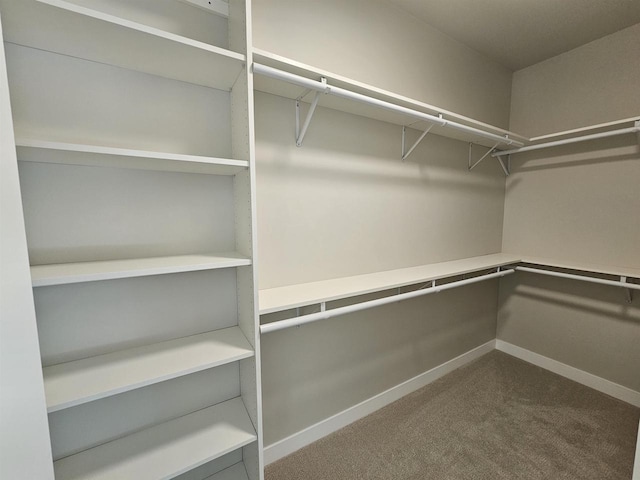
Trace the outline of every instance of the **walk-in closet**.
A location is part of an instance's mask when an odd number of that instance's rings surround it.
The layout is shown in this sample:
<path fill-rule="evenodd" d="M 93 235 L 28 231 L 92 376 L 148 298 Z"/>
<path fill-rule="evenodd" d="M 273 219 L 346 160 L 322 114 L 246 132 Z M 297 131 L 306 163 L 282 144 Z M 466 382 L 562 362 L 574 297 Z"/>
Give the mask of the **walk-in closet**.
<path fill-rule="evenodd" d="M 640 479 L 640 3 L 625 1 L 508 2 L 381 0 L 0 0 L 0 280 L 0 479 L 31 480 L 195 480 Z"/>

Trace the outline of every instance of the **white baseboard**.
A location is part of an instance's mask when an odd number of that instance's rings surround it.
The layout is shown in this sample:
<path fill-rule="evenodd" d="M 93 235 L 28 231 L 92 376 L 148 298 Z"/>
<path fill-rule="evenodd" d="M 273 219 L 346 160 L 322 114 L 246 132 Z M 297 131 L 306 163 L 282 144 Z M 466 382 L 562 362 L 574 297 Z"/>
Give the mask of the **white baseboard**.
<path fill-rule="evenodd" d="M 550 371 L 584 385 L 630 404 L 640 408 L 640 392 L 628 388 L 584 371 L 517 346 L 501 340 L 496 340 L 496 349 L 515 357 Z"/>
<path fill-rule="evenodd" d="M 640 422 L 639 422 L 637 442 L 636 443 L 636 450 L 634 468 L 632 480 L 640 480 Z"/>
<path fill-rule="evenodd" d="M 434 368 L 385 391 L 360 403 L 279 441 L 265 447 L 264 452 L 264 461 L 267 465 L 344 427 L 407 395 L 495 349 L 495 339 L 488 342 Z"/>

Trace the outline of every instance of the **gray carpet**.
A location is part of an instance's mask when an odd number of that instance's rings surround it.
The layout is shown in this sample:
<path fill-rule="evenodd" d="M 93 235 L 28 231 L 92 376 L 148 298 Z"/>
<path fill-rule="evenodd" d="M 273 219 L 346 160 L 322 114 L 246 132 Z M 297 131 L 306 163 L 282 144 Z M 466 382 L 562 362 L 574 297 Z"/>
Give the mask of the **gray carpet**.
<path fill-rule="evenodd" d="M 582 480 L 631 479 L 640 409 L 634 407 L 498 351 L 493 352 L 363 419 L 267 467 L 265 480 L 416 480 L 420 479 L 491 480 L 505 479 L 550 480 L 577 479 Z"/>

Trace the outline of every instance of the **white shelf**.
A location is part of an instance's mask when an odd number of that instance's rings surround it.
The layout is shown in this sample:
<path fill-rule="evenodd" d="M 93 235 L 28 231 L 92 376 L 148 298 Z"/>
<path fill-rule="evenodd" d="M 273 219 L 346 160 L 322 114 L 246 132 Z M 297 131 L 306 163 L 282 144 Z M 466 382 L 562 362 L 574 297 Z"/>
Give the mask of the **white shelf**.
<path fill-rule="evenodd" d="M 239 254 L 234 252 L 214 255 L 186 255 L 118 260 L 42 265 L 31 266 L 32 287 L 39 287 L 75 283 L 166 274 L 246 266 L 251 264 L 251 260 Z"/>
<path fill-rule="evenodd" d="M 500 136 L 508 135 L 511 139 L 522 142 L 529 141 L 525 137 L 509 131 L 400 95 L 280 56 L 260 49 L 254 49 L 254 62 L 317 81 L 322 77 L 326 77 L 329 84 L 377 99 L 432 115 L 442 114 L 444 118 Z M 356 102 L 323 94 L 318 105 L 399 125 L 408 125 L 419 130 L 425 130 L 429 125 L 423 121 L 416 121 L 404 115 Z M 254 75 L 254 86 L 256 90 L 292 99 L 299 97 L 304 92 L 303 88 L 259 75 Z M 490 140 L 447 128 L 434 126 L 430 132 L 443 136 L 490 147 L 495 143 Z M 312 93 L 302 99 L 309 103 L 313 97 Z"/>
<path fill-rule="evenodd" d="M 259 293 L 259 302 L 261 315 L 314 304 L 336 300 L 439 279 L 494 268 L 519 262 L 520 258 L 515 255 L 505 254 L 494 254 L 452 261 L 349 277 L 262 290 Z"/>
<path fill-rule="evenodd" d="M 71 165 L 123 168 L 147 170 L 190 173 L 225 175 L 233 175 L 248 168 L 248 161 L 227 159 L 170 153 L 155 152 L 91 145 L 63 143 L 29 139 L 16 139 L 16 144 L 19 161 Z"/>
<path fill-rule="evenodd" d="M 232 327 L 215 331 L 124 350 L 43 368 L 44 383 L 48 412 L 53 412 L 174 378 L 254 356 L 254 350 L 238 327 Z"/>
<path fill-rule="evenodd" d="M 623 127 L 631 127 L 636 122 L 640 120 L 640 117 L 633 117 L 629 118 L 614 121 L 593 125 L 583 127 L 534 137 L 528 139 L 532 142 L 558 140 L 567 137 L 571 137 L 584 134 L 589 134 L 598 133 Z"/>
<path fill-rule="evenodd" d="M 205 478 L 204 480 L 249 480 L 243 463 L 239 463 L 213 475 Z"/>
<path fill-rule="evenodd" d="M 2 0 L 4 39 L 8 42 L 147 73 L 229 91 L 243 69 L 246 59 L 244 55 L 221 48 L 67 2 L 63 0 Z"/>
<path fill-rule="evenodd" d="M 555 268 L 559 268 L 589 272 L 617 276 L 623 276 L 635 278 L 640 278 L 640 268 L 636 268 L 616 266 L 593 264 L 582 262 L 565 261 L 541 257 L 529 256 L 521 256 L 521 262 Z"/>
<path fill-rule="evenodd" d="M 82 479 L 103 480 L 118 480 L 127 479 L 146 480 L 169 479 L 253 442 L 257 438 L 251 422 L 241 399 L 236 398 L 176 419 L 172 420 L 59 460 L 54 463 L 56 480 L 78 480 Z"/>

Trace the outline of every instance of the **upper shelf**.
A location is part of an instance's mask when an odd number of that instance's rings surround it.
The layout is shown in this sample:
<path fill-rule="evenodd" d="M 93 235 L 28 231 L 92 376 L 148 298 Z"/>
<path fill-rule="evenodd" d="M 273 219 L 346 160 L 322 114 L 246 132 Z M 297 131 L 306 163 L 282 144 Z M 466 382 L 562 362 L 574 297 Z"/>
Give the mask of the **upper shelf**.
<path fill-rule="evenodd" d="M 41 265 L 31 266 L 32 287 L 39 287 L 75 283 L 166 274 L 244 266 L 251 264 L 251 259 L 233 252 L 214 255 L 185 255 L 117 260 Z"/>
<path fill-rule="evenodd" d="M 3 26 L 5 41 L 17 44 L 178 80 L 229 91 L 240 74 L 246 62 L 244 55 L 198 41 L 61 0 L 1 0 Z"/>
<path fill-rule="evenodd" d="M 318 82 L 323 76 L 329 85 L 408 109 L 434 116 L 442 115 L 443 119 L 452 121 L 491 134 L 508 138 L 517 142 L 528 141 L 525 137 L 491 125 L 418 101 L 317 68 L 259 49 L 254 49 L 254 62 Z M 404 114 L 386 110 L 370 105 L 327 95 L 323 95 L 319 102 L 322 106 L 399 125 L 406 125 L 423 131 L 430 126 L 429 122 L 412 118 Z M 254 86 L 257 90 L 293 99 L 298 98 L 306 90 L 302 87 L 260 75 L 254 75 Z M 490 147 L 497 142 L 473 134 L 444 127 L 434 126 L 430 132 L 447 137 L 470 142 Z M 311 96 L 307 95 L 302 99 L 308 102 Z"/>
<path fill-rule="evenodd" d="M 248 161 L 227 159 L 170 153 L 155 152 L 91 145 L 65 143 L 25 139 L 16 139 L 16 144 L 19 161 L 73 165 L 110 167 L 175 172 L 211 174 L 220 175 L 233 175 L 248 168 Z"/>
<path fill-rule="evenodd" d="M 515 255 L 505 254 L 493 254 L 452 261 L 362 275 L 261 290 L 259 294 L 260 315 L 356 296 L 444 278 L 494 268 L 519 262 L 520 258 Z"/>

